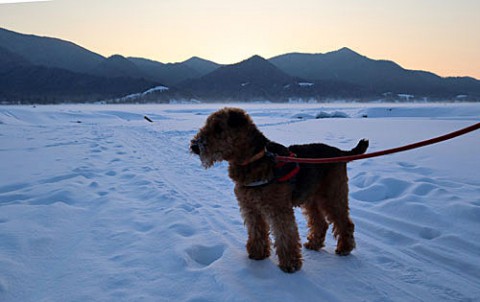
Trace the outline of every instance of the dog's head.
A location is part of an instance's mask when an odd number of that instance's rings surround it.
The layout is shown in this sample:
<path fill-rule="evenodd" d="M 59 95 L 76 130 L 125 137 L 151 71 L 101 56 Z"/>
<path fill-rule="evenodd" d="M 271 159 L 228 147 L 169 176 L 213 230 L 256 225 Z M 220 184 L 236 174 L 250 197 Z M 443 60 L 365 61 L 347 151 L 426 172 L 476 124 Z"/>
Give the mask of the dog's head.
<path fill-rule="evenodd" d="M 266 138 L 263 135 L 256 127 L 250 117 L 244 110 L 237 108 L 225 108 L 215 112 L 208 117 L 205 124 L 194 137 L 191 141 L 190 147 L 190 151 L 200 157 L 202 164 L 205 168 L 211 167 L 215 162 L 224 161 L 242 162 L 258 149 L 259 144 L 265 145 Z"/>

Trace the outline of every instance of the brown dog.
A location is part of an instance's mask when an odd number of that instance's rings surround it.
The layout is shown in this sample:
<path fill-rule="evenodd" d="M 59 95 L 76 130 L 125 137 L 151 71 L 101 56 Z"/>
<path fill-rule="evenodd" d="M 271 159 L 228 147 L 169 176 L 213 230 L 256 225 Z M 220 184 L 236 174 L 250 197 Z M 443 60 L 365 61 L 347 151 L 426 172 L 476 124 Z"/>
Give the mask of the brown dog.
<path fill-rule="evenodd" d="M 321 158 L 354 155 L 364 153 L 368 147 L 368 140 L 361 140 L 355 148 L 347 152 L 324 144 L 291 145 L 289 148 L 269 140 L 260 132 L 251 119 L 243 110 L 235 108 L 225 108 L 210 115 L 205 124 L 191 141 L 190 150 L 199 156 L 204 167 L 209 168 L 216 162 L 225 160 L 229 162 L 229 176 L 235 183 L 235 192 L 248 232 L 247 251 L 250 259 L 261 260 L 270 256 L 270 246 L 269 233 L 271 228 L 275 241 L 275 246 L 280 268 L 289 273 L 299 270 L 302 265 L 301 244 L 293 210 L 293 206 L 301 206 L 307 219 L 309 228 L 308 241 L 304 246 L 309 249 L 318 251 L 323 247 L 328 223 L 333 223 L 333 232 L 338 241 L 336 251 L 340 255 L 347 255 L 355 248 L 354 225 L 349 217 L 347 168 L 345 163 L 323 164 L 308 164 L 280 163 L 275 160 L 275 155 L 292 156 L 303 158 Z"/>

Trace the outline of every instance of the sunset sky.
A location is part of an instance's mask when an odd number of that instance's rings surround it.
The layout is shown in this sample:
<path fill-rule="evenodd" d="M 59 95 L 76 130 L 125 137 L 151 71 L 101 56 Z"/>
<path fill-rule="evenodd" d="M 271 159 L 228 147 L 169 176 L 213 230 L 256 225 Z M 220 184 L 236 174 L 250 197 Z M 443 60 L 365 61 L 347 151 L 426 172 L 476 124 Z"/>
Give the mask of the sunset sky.
<path fill-rule="evenodd" d="M 105 56 L 116 54 L 127 56 L 144 57 L 163 62 L 177 62 L 196 56 L 224 64 L 237 62 L 256 54 L 267 58 L 290 52 L 323 53 L 346 47 L 374 59 L 390 59 L 408 69 L 428 70 L 443 76 L 470 76 L 480 79 L 480 0 L 342 0 L 334 1 L 312 0 L 246 0 L 240 1 L 218 0 L 53 0 L 49 1 L 0 1 L 0 27 L 19 32 L 59 38 L 73 42 Z"/>

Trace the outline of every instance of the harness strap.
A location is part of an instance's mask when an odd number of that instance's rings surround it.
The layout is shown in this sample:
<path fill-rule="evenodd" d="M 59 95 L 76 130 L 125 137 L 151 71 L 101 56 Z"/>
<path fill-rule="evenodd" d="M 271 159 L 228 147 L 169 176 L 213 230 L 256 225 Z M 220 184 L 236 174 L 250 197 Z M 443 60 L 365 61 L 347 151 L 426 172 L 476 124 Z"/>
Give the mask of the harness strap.
<path fill-rule="evenodd" d="M 276 179 L 277 182 L 284 182 L 288 181 L 292 179 L 298 174 L 300 170 L 300 166 L 297 164 L 290 172 L 282 177 Z"/>
<path fill-rule="evenodd" d="M 263 180 L 259 180 L 243 185 L 246 187 L 252 187 L 250 188 L 265 186 L 269 184 L 276 183 L 283 183 L 289 181 L 294 181 L 294 179 L 300 170 L 300 165 L 297 163 L 291 163 L 280 161 L 276 161 L 277 155 L 267 151 L 265 155 L 270 157 L 277 163 L 274 167 L 274 175 L 273 179 L 267 180 L 268 179 Z M 289 157 L 296 157 L 296 153 L 290 152 Z"/>
<path fill-rule="evenodd" d="M 298 163 L 289 163 L 281 161 L 277 161 L 276 159 L 277 155 L 274 155 L 274 159 L 278 162 L 277 163 L 274 168 L 274 172 L 276 181 L 282 183 L 280 182 L 285 182 L 291 180 L 297 175 L 300 170 L 300 167 Z M 290 152 L 288 157 L 295 158 L 296 158 L 296 154 L 292 152 Z"/>

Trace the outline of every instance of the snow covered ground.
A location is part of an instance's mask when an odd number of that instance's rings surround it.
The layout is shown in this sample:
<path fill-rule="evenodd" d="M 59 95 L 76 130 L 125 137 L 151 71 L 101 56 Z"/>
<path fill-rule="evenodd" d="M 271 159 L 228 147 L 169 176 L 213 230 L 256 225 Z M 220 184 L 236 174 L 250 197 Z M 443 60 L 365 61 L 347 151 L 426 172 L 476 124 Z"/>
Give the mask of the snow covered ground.
<path fill-rule="evenodd" d="M 453 301 L 480 301 L 480 131 L 436 145 L 394 155 L 349 163 L 351 214 L 356 226 L 357 249 L 348 257 L 336 257 L 333 237 L 328 235 L 326 248 L 320 252 L 303 250 L 304 264 L 300 273 L 286 274 L 276 267 L 276 255 L 264 261 L 248 260 L 245 249 L 246 234 L 224 163 L 205 171 L 197 158 L 188 153 L 189 140 L 203 124 L 207 116 L 222 105 L 70 105 L 29 107 L 11 106 L 0 107 L 0 301 Z M 285 144 L 313 142 L 322 142 L 350 150 L 361 137 L 370 139 L 370 152 L 393 147 L 440 135 L 479 122 L 480 104 L 388 105 L 331 104 L 327 105 L 244 105 L 261 130 L 270 138 Z M 297 218 L 303 242 L 307 231 L 304 218 L 298 210 Z M 153 123 L 146 122 L 144 115 L 152 119 Z"/>

